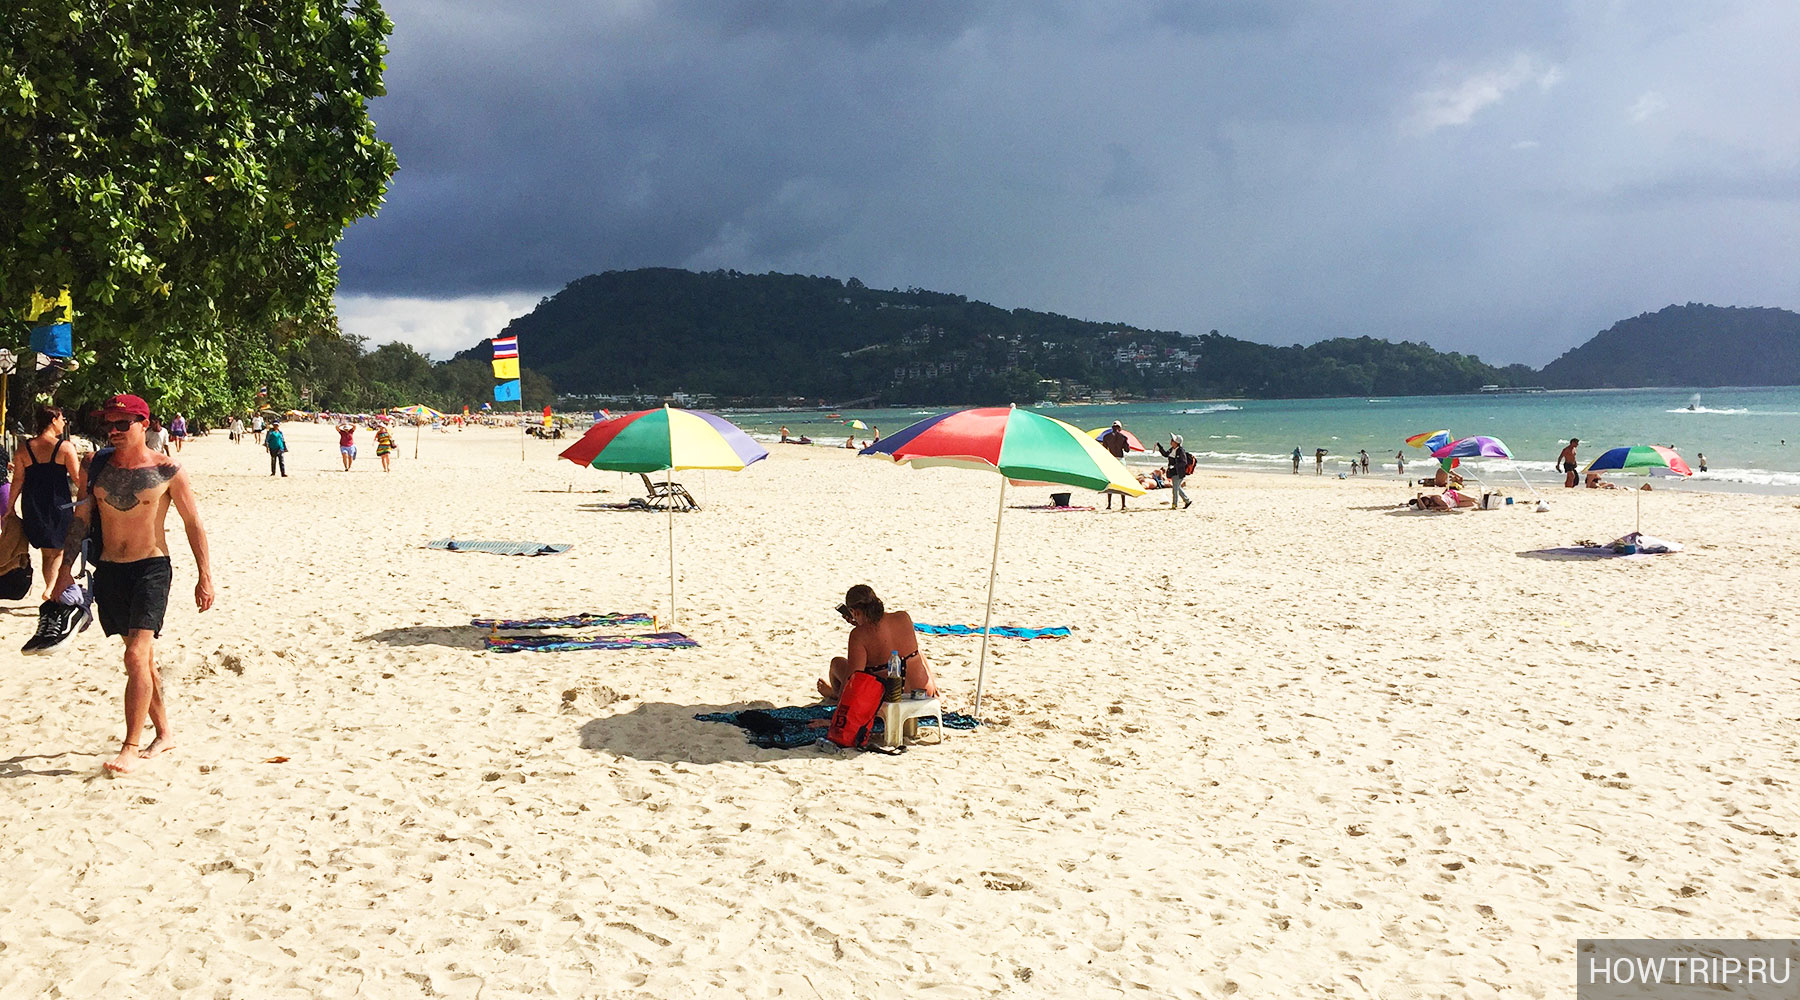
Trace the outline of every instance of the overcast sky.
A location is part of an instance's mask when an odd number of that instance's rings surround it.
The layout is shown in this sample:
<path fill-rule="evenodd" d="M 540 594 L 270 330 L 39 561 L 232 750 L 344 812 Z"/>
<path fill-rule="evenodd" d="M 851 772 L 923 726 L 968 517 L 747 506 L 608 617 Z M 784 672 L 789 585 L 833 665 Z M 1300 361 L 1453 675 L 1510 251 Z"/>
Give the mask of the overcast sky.
<path fill-rule="evenodd" d="M 1793 0 L 1545 3 L 1112 0 L 1019 3 L 976 0 L 533 0 L 386 0 L 396 27 L 376 123 L 401 160 L 383 211 L 346 235 L 339 302 L 345 328 L 379 343 L 400 338 L 439 356 L 472 345 L 577 277 L 603 270 L 659 266 L 858 277 L 871 287 L 921 287 L 1087 319 L 1288 344 L 1342 335 L 1418 340 L 1499 363 L 1546 363 L 1617 320 L 1679 301 L 1800 308 L 1800 4 Z"/>

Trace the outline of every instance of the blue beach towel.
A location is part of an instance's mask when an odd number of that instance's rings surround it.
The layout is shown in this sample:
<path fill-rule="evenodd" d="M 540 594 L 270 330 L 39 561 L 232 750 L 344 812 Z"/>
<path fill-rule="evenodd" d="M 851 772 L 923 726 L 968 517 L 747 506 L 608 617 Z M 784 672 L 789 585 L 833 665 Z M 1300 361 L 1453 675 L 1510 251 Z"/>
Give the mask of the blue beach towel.
<path fill-rule="evenodd" d="M 836 708 L 833 704 L 695 714 L 694 718 L 699 721 L 728 723 L 745 729 L 747 742 L 765 749 L 791 749 L 808 746 L 825 736 L 827 726 L 809 726 L 814 721 L 828 722 Z M 945 728 L 972 731 L 978 724 L 974 718 L 965 714 L 946 711 L 943 715 Z M 920 727 L 935 725 L 936 719 L 917 719 Z M 881 726 L 878 716 L 875 725 Z"/>
<path fill-rule="evenodd" d="M 993 626 L 989 631 L 992 636 L 1021 639 L 1052 638 L 1066 637 L 1071 634 L 1071 628 L 1061 626 L 1038 628 L 1007 626 Z M 983 632 L 979 626 L 967 625 L 950 625 L 944 626 L 915 623 L 915 631 L 922 634 L 937 635 L 978 636 Z"/>

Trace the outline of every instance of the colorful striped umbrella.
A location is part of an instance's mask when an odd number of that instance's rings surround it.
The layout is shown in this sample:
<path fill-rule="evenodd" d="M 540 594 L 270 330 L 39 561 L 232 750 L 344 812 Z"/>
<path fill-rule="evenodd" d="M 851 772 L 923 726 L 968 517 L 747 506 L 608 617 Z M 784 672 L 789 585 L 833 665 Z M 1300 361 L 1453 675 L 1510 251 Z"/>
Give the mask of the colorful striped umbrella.
<path fill-rule="evenodd" d="M 1448 443 L 1432 451 L 1432 455 L 1441 460 L 1449 458 L 1472 457 L 1488 457 L 1511 458 L 1512 454 L 1505 444 L 1497 438 L 1477 435 Z"/>
<path fill-rule="evenodd" d="M 1405 443 L 1409 446 L 1418 447 L 1431 451 L 1448 444 L 1453 440 L 1448 429 L 1416 434 L 1405 439 Z"/>
<path fill-rule="evenodd" d="M 980 652 L 973 715 L 979 716 L 1007 485 L 1059 484 L 1100 491 L 1111 490 L 1131 496 L 1145 495 L 1134 476 L 1093 439 L 1071 424 L 1025 409 L 992 407 L 950 412 L 928 417 L 862 450 L 859 455 L 882 455 L 918 467 L 944 466 L 997 471 L 1002 479 Z"/>
<path fill-rule="evenodd" d="M 1120 433 L 1124 435 L 1128 452 L 1146 452 L 1146 448 L 1138 438 L 1130 431 L 1122 429 Z M 1088 435 L 1098 441 L 1111 429 L 1110 426 L 1085 431 Z"/>
<path fill-rule="evenodd" d="M 670 472 L 683 469 L 710 469 L 738 471 L 768 456 L 768 451 L 730 421 L 711 413 L 664 407 L 632 413 L 596 424 L 559 456 L 577 464 L 603 470 L 631 473 L 665 472 L 665 486 L 671 482 Z M 671 586 L 671 625 L 676 617 L 675 551 L 673 525 L 674 502 L 667 503 Z"/>
<path fill-rule="evenodd" d="M 428 420 L 445 418 L 445 414 L 430 407 L 420 404 L 416 404 L 409 406 L 391 408 L 389 413 L 410 416 L 415 421 L 415 451 L 414 458 L 417 459 L 419 454 L 419 443 L 422 432 L 423 423 Z"/>
<path fill-rule="evenodd" d="M 604 470 L 637 473 L 687 469 L 712 469 L 736 471 L 767 457 L 768 451 L 730 421 L 711 413 L 666 407 L 641 411 L 597 423 L 560 455 L 578 464 Z"/>
<path fill-rule="evenodd" d="M 1693 471 L 1675 450 L 1660 445 L 1619 447 L 1608 450 L 1592 461 L 1585 472 L 1618 471 L 1642 468 L 1647 474 L 1654 470 L 1665 470 L 1673 475 L 1692 476 Z M 1642 490 L 1637 490 L 1637 530 L 1641 531 L 1641 508 Z"/>

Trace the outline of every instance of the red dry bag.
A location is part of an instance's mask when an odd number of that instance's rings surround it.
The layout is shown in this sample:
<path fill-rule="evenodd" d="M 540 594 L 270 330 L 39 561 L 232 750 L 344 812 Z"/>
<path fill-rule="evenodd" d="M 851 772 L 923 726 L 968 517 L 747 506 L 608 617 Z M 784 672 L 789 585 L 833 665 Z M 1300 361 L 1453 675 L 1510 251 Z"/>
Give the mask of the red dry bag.
<path fill-rule="evenodd" d="M 883 700 L 884 686 L 880 678 L 869 672 L 856 672 L 847 682 L 831 721 L 827 736 L 830 741 L 842 747 L 861 748 L 868 743 L 873 722 Z"/>

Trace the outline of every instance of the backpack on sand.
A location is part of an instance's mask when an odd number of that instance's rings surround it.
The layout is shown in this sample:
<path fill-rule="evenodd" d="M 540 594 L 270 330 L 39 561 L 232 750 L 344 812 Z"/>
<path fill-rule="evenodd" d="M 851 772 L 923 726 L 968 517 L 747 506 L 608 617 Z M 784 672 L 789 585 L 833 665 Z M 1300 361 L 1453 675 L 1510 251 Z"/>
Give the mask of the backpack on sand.
<path fill-rule="evenodd" d="M 863 749 L 868 747 L 873 722 L 882 702 L 884 691 L 883 680 L 864 670 L 851 675 L 840 698 L 827 733 L 827 739 L 841 747 Z"/>

